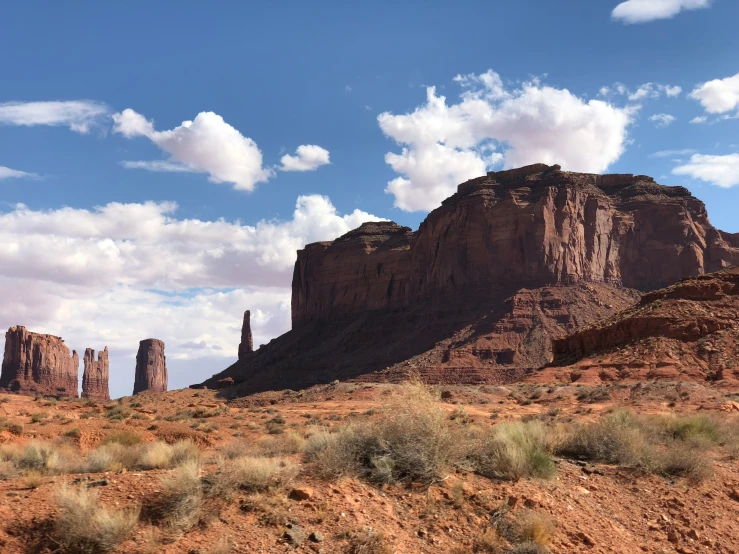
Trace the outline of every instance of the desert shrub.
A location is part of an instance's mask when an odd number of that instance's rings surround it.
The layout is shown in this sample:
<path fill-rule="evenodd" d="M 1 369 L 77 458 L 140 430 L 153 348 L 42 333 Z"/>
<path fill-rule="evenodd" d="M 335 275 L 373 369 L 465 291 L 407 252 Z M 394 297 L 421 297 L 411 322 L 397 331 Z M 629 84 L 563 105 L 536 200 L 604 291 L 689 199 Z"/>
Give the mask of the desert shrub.
<path fill-rule="evenodd" d="M 82 463 L 78 452 L 70 447 L 65 445 L 54 445 L 49 443 L 37 441 L 32 441 L 23 446 L 15 461 L 18 468 L 23 469 L 58 475 L 67 473 L 80 471 L 82 468 Z"/>
<path fill-rule="evenodd" d="M 542 546 L 546 546 L 550 543 L 554 528 L 553 522 L 549 516 L 545 514 L 531 510 L 523 510 L 517 516 L 511 527 L 513 541 L 514 540 L 519 543 L 531 543 Z"/>
<path fill-rule="evenodd" d="M 8 423 L 6 426 L 7 430 L 13 434 L 17 436 L 19 436 L 23 434 L 24 430 L 24 425 L 20 423 Z"/>
<path fill-rule="evenodd" d="M 721 433 L 719 425 L 716 421 L 705 416 L 686 416 L 682 417 L 662 418 L 656 422 L 658 427 L 663 427 L 663 432 L 670 438 L 683 441 L 705 441 L 713 443 L 718 443 L 721 438 Z"/>
<path fill-rule="evenodd" d="M 170 445 L 161 441 L 147 443 L 137 444 L 128 446 L 115 442 L 104 444 L 89 453 L 87 457 L 88 470 L 92 472 L 111 471 L 122 469 L 140 469 L 145 470 L 171 468 L 191 462 L 200 462 L 201 452 L 197 446 L 190 441 L 181 441 Z"/>
<path fill-rule="evenodd" d="M 200 474 L 200 464 L 195 462 L 188 462 L 175 470 L 161 480 L 162 491 L 149 499 L 144 509 L 144 515 L 153 522 L 163 524 L 174 530 L 183 531 L 191 528 L 201 520 L 204 495 Z"/>
<path fill-rule="evenodd" d="M 507 551 L 507 554 L 549 554 L 549 549 L 542 545 L 538 544 L 534 542 L 524 542 L 513 545 L 513 547 Z"/>
<path fill-rule="evenodd" d="M 103 440 L 101 444 L 109 444 L 114 443 L 126 446 L 130 446 L 140 444 L 142 441 L 142 437 L 135 432 L 128 430 L 119 430 L 108 434 Z"/>
<path fill-rule="evenodd" d="M 63 433 L 63 436 L 68 438 L 77 439 L 81 437 L 81 431 L 79 428 L 75 427 Z"/>
<path fill-rule="evenodd" d="M 375 531 L 370 528 L 361 532 L 347 532 L 349 541 L 347 553 L 351 554 L 392 554 L 393 550 L 389 544 L 383 533 Z"/>
<path fill-rule="evenodd" d="M 19 474 L 18 470 L 14 462 L 7 460 L 0 460 L 0 480 L 5 480 L 12 479 L 18 476 Z"/>
<path fill-rule="evenodd" d="M 49 415 L 43 412 L 38 412 L 36 413 L 31 414 L 31 422 L 34 423 L 39 423 L 44 421 L 48 416 Z"/>
<path fill-rule="evenodd" d="M 456 454 L 452 431 L 435 395 L 422 385 L 412 384 L 407 386 L 390 400 L 378 421 L 374 422 L 366 421 L 346 424 L 335 434 L 320 434 L 310 441 L 306 451 L 308 459 L 314 462 L 317 473 L 325 477 L 335 477 L 349 473 L 357 473 L 377 482 L 406 481 L 430 481 L 437 477 L 443 469 L 451 463 Z"/>
<path fill-rule="evenodd" d="M 119 404 L 109 407 L 105 410 L 105 417 L 110 420 L 121 420 L 125 419 L 130 416 L 131 410 L 126 408 Z"/>
<path fill-rule="evenodd" d="M 713 472 L 711 463 L 703 451 L 693 445 L 682 443 L 673 443 L 668 445 L 666 449 L 659 454 L 657 460 L 657 466 L 660 472 L 667 475 L 682 477 L 693 483 L 698 483 L 711 476 Z"/>
<path fill-rule="evenodd" d="M 87 489 L 72 489 L 64 487 L 56 494 L 56 500 L 59 506 L 59 514 L 55 522 L 54 537 L 62 552 L 77 553 L 106 553 L 115 550 L 130 534 L 137 524 L 139 511 L 137 507 L 120 510 L 114 510 L 106 508 L 100 504 L 98 491 Z"/>
<path fill-rule="evenodd" d="M 557 472 L 551 454 L 548 436 L 549 430 L 539 421 L 504 423 L 497 425 L 472 447 L 470 459 L 476 472 L 484 476 L 491 478 L 516 480 L 523 477 L 551 478 Z"/>
<path fill-rule="evenodd" d="M 500 554 L 506 550 L 506 543 L 493 528 L 487 527 L 475 540 L 473 546 L 473 552 L 491 554 Z M 463 551 L 460 548 L 460 554 Z"/>
<path fill-rule="evenodd" d="M 264 491 L 273 487 L 282 485 L 295 477 L 298 472 L 298 468 L 294 463 L 273 458 L 257 457 L 241 457 L 232 461 L 227 470 L 234 486 L 251 491 Z"/>

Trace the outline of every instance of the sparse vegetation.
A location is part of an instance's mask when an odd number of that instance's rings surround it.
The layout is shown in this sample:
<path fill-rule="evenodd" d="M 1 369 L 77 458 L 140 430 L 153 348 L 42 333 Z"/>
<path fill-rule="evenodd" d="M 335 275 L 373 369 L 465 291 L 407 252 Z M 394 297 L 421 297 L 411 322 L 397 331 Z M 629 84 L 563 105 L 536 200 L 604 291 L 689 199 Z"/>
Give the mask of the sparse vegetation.
<path fill-rule="evenodd" d="M 54 539 L 63 552 L 96 554 L 110 552 L 116 549 L 130 534 L 138 521 L 139 510 L 136 506 L 119 510 L 107 508 L 101 505 L 98 492 L 96 490 L 64 488 L 57 493 L 56 500 L 59 507 L 59 514 L 55 520 Z"/>

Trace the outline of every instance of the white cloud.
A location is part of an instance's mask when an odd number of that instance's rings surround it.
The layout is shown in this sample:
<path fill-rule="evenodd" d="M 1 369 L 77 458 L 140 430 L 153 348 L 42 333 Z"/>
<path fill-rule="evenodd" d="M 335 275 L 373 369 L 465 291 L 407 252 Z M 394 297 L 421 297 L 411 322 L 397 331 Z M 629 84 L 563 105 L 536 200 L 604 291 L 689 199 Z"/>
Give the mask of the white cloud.
<path fill-rule="evenodd" d="M 649 117 L 649 120 L 655 123 L 657 127 L 666 127 L 676 120 L 676 117 L 670 114 L 661 113 L 655 114 Z"/>
<path fill-rule="evenodd" d="M 470 178 L 483 175 L 486 169 L 503 160 L 505 167 L 515 167 L 532 163 L 558 163 L 569 170 L 602 172 L 622 154 L 634 108 L 619 108 L 600 100 L 585 101 L 566 90 L 543 85 L 537 80 L 523 84 L 520 89 L 506 89 L 496 72 L 490 70 L 482 75 L 457 76 L 454 80 L 465 87 L 459 103 L 448 105 L 444 96 L 437 96 L 435 87 L 428 87 L 426 102 L 410 113 L 398 115 L 385 112 L 378 116 L 378 122 L 384 133 L 403 147 L 400 153 L 387 153 L 384 159 L 400 176 L 389 182 L 386 192 L 395 196 L 395 207 L 408 211 L 432 209 L 456 190 L 456 185 Z"/>
<path fill-rule="evenodd" d="M 628 0 L 617 5 L 613 10 L 611 15 L 613 19 L 626 23 L 642 23 L 662 19 L 668 19 L 673 17 L 684 10 L 694 10 L 704 8 L 708 8 L 711 4 L 711 0 Z"/>
<path fill-rule="evenodd" d="M 715 79 L 699 85 L 690 93 L 689 97 L 700 102 L 706 112 L 714 114 L 725 113 L 735 109 L 739 108 L 739 72 L 736 75 L 722 79 Z"/>
<path fill-rule="evenodd" d="M 674 168 L 672 173 L 678 175 L 686 175 L 695 179 L 699 179 L 720 187 L 727 188 L 739 185 L 739 153 L 724 155 L 706 155 L 696 154 L 692 155 L 689 163 Z"/>
<path fill-rule="evenodd" d="M 111 348 L 111 375 L 121 379 L 118 394 L 131 394 L 134 354 L 140 339 L 152 336 L 166 341 L 168 361 L 205 356 L 221 356 L 216 366 L 203 366 L 198 375 L 190 377 L 190 383 L 202 380 L 228 365 L 222 356 L 236 356 L 243 310 L 251 309 L 256 344 L 263 343 L 289 329 L 291 276 L 297 250 L 309 242 L 332 239 L 368 221 L 380 219 L 359 210 L 342 216 L 325 196 L 299 196 L 292 218 L 285 221 L 261 221 L 252 226 L 237 222 L 176 219 L 174 203 L 110 204 L 91 210 L 67 208 L 37 212 L 19 204 L 12 211 L 0 214 L 0 293 L 7 300 L 0 305 L 0 328 L 22 324 L 35 331 L 61 335 L 70 347 L 81 350 L 86 347 Z M 204 345 L 196 350 L 191 344 Z"/>
<path fill-rule="evenodd" d="M 129 108 L 113 115 L 114 124 L 113 131 L 129 138 L 140 136 L 147 137 L 170 156 L 170 162 L 189 167 L 191 170 L 208 174 L 210 182 L 219 183 L 227 182 L 234 184 L 234 189 L 252 191 L 257 183 L 267 181 L 273 174 L 272 170 L 262 166 L 262 154 L 255 142 L 224 121 L 222 117 L 212 112 L 200 112 L 193 121 L 184 121 L 180 126 L 168 131 L 156 131 L 153 122 Z"/>
<path fill-rule="evenodd" d="M 708 118 L 705 116 L 697 116 L 695 117 L 689 121 L 689 123 L 694 124 L 701 124 L 706 123 Z"/>
<path fill-rule="evenodd" d="M 12 169 L 4 166 L 0 166 L 0 180 L 10 178 L 39 178 L 38 174 Z"/>
<path fill-rule="evenodd" d="M 121 164 L 124 168 L 131 169 L 142 169 L 154 172 L 193 172 L 194 170 L 188 166 L 180 164 L 164 161 L 122 161 Z"/>
<path fill-rule="evenodd" d="M 301 145 L 296 150 L 296 155 L 286 155 L 281 158 L 282 167 L 278 168 L 282 171 L 312 171 L 323 165 L 330 164 L 329 151 L 317 145 Z"/>
<path fill-rule="evenodd" d="M 666 87 L 665 85 L 665 92 L 668 97 L 676 97 L 680 95 L 683 89 L 679 86 L 671 86 L 667 85 Z"/>
<path fill-rule="evenodd" d="M 75 101 L 8 102 L 0 103 L 0 124 L 22 126 L 67 126 L 72 130 L 83 134 L 88 132 L 93 127 L 101 123 L 102 119 L 110 112 L 106 104 L 88 100 L 78 100 Z"/>
<path fill-rule="evenodd" d="M 691 155 L 697 152 L 693 149 L 681 149 L 679 150 L 666 150 L 655 152 L 649 157 L 658 158 L 662 158 L 680 156 L 684 156 Z"/>

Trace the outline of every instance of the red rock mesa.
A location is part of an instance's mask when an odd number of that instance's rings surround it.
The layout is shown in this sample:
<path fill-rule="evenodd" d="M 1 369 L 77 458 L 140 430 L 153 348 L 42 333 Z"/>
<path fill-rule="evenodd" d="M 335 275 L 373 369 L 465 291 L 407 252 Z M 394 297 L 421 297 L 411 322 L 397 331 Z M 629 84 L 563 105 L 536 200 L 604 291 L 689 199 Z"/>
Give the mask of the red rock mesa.
<path fill-rule="evenodd" d="M 98 353 L 98 357 L 95 361 L 95 350 L 91 348 L 86 348 L 83 359 L 84 367 L 81 397 L 96 400 L 106 401 L 110 399 L 109 392 L 109 371 L 108 350 L 107 345 L 104 350 Z"/>
<path fill-rule="evenodd" d="M 149 391 L 158 392 L 167 391 L 168 377 L 164 352 L 164 341 L 151 338 L 140 341 L 138 352 L 136 358 L 135 380 L 134 385 L 133 394 Z"/>

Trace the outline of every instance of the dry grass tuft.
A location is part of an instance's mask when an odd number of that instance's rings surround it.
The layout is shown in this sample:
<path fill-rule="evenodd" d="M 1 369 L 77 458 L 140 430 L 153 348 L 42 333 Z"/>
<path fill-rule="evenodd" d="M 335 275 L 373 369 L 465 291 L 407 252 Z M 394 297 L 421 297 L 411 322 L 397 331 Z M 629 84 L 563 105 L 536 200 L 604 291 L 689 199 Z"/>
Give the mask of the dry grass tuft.
<path fill-rule="evenodd" d="M 272 458 L 242 457 L 231 462 L 226 470 L 233 485 L 249 491 L 265 491 L 273 487 L 282 486 L 296 477 L 299 470 L 298 466 L 291 462 Z"/>
<path fill-rule="evenodd" d="M 349 544 L 348 545 L 348 554 L 392 554 L 393 550 L 382 532 L 377 532 L 370 529 L 360 532 L 352 532 L 348 533 Z"/>
<path fill-rule="evenodd" d="M 137 523 L 139 511 L 137 507 L 121 510 L 113 510 L 103 507 L 99 501 L 98 491 L 83 489 L 71 489 L 64 487 L 57 493 L 56 498 L 60 511 L 55 523 L 55 538 L 62 551 L 73 553 L 106 553 L 115 550 L 130 534 Z"/>

